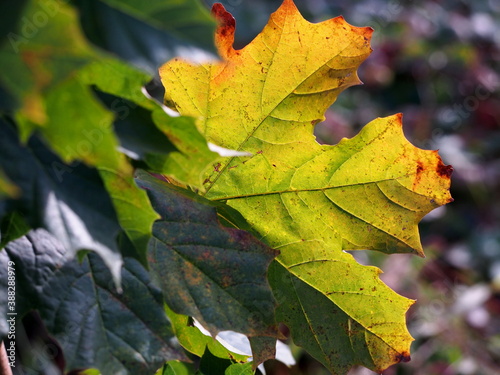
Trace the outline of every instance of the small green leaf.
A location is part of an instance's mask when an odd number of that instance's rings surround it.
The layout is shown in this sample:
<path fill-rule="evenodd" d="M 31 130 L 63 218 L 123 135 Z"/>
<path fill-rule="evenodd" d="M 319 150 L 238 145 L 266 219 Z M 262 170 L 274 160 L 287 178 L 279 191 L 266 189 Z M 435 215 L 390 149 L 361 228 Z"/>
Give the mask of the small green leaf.
<path fill-rule="evenodd" d="M 250 363 L 240 364 L 233 364 L 226 368 L 224 375 L 253 375 L 254 371 L 252 362 L 248 362 Z"/>
<path fill-rule="evenodd" d="M 95 369 L 87 369 L 80 371 L 76 374 L 74 375 L 101 375 L 101 372 L 99 370 Z"/>
<path fill-rule="evenodd" d="M 247 362 L 248 356 L 243 355 L 232 352 L 226 348 L 218 341 L 212 337 L 204 334 L 190 322 L 191 318 L 187 316 L 175 313 L 167 306 L 165 306 L 165 310 L 168 317 L 171 322 L 175 335 L 179 341 L 180 345 L 187 351 L 196 355 L 202 357 L 204 352 L 208 349 L 216 356 L 220 358 L 229 359 L 240 362 Z"/>
<path fill-rule="evenodd" d="M 174 360 L 173 361 L 169 361 L 154 375 L 193 375 L 195 372 L 194 366 L 191 364 Z"/>

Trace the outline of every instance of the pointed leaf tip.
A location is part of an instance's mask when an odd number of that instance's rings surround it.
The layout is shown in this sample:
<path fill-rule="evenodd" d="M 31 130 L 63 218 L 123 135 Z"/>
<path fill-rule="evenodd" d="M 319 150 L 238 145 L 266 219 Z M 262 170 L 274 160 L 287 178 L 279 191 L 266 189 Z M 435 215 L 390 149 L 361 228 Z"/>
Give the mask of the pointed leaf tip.
<path fill-rule="evenodd" d="M 231 13 L 229 13 L 221 3 L 215 3 L 213 6 L 211 11 L 216 20 L 218 24 L 216 31 L 215 38 L 215 43 L 219 53 L 223 58 L 227 58 L 232 55 L 235 51 L 233 47 L 234 41 L 234 36 L 236 24 L 235 20 Z"/>

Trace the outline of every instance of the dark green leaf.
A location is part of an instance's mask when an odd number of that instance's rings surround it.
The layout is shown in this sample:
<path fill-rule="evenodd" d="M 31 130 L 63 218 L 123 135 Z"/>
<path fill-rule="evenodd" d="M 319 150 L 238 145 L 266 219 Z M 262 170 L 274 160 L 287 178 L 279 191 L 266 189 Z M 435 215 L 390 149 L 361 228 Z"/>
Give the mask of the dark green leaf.
<path fill-rule="evenodd" d="M 199 371 L 204 375 L 219 375 L 224 374 L 227 368 L 232 365 L 232 361 L 218 357 L 212 354 L 208 348 L 207 348 L 201 359 L 199 367 Z"/>
<path fill-rule="evenodd" d="M 259 336 L 261 337 L 250 337 L 249 339 L 251 347 L 253 359 L 254 367 L 256 367 L 262 363 L 269 359 L 274 359 L 276 355 L 276 339 L 271 337 Z"/>
<path fill-rule="evenodd" d="M 16 286 L 18 309 L 19 314 L 32 308 L 37 309 L 49 331 L 56 339 L 64 350 L 67 369 L 95 367 L 105 374 L 152 374 L 165 360 L 186 359 L 173 342 L 172 328 L 164 313 L 161 292 L 151 284 L 148 274 L 136 260 L 127 258 L 122 270 L 123 292 L 117 293 L 107 268 L 96 254 L 89 253 L 81 264 L 75 260 L 66 261 L 63 246 L 53 237 L 43 230 L 37 230 L 20 239 L 10 243 L 0 255 L 2 284 L 6 279 L 7 262 L 14 262 L 17 277 Z M 4 310 L 1 317 L 7 316 Z"/>
<path fill-rule="evenodd" d="M 95 0 L 76 0 L 76 4 L 80 10 L 82 26 L 89 40 L 100 47 L 155 75 L 159 65 L 176 56 L 182 56 L 186 58 L 192 58 L 206 53 L 199 49 L 214 51 L 212 35 L 215 27 L 215 23 L 206 10 L 195 0 L 141 2 L 131 1 Z"/>
<path fill-rule="evenodd" d="M 146 3 L 135 0 L 102 0 L 112 7 L 130 15 L 138 19 L 145 20 L 150 24 L 158 28 L 162 29 L 175 36 L 187 40 L 191 44 L 197 45 L 204 48 L 213 49 L 213 41 L 212 36 L 215 29 L 215 21 L 210 15 L 207 9 L 203 7 L 199 1 L 195 0 L 179 0 L 173 1 L 153 0 Z"/>
<path fill-rule="evenodd" d="M 116 215 L 109 197 L 97 172 L 83 165 L 67 165 L 45 147 L 45 145 L 34 135 L 26 146 L 21 144 L 13 127 L 0 118 L 0 165 L 8 177 L 22 190 L 22 196 L 17 200 L 7 201 L 9 211 L 17 210 L 22 213 L 32 228 L 42 227 L 52 233 L 64 246 L 66 257 L 72 258 L 78 250 L 93 250 L 99 254 L 112 271 L 113 277 L 118 280 L 122 261 L 116 245 L 115 237 L 119 230 Z"/>
<path fill-rule="evenodd" d="M 20 20 L 20 16 L 22 13 L 23 9 L 27 2 L 27 0 L 20 0 L 13 2 L 0 2 L 0 46 L 5 43 L 10 33 L 17 28 L 17 25 Z"/>
<path fill-rule="evenodd" d="M 141 171 L 137 179 L 139 185 L 146 190 L 156 211 L 161 215 L 162 219 L 153 225 L 153 237 L 150 242 L 148 257 L 150 267 L 162 288 L 166 303 L 177 313 L 193 316 L 214 335 L 221 330 L 231 330 L 243 333 L 249 336 L 277 336 L 274 321 L 274 300 L 267 281 L 267 268 L 272 259 L 276 256 L 276 252 L 257 240 L 248 233 L 237 229 L 222 227 L 218 221 L 215 208 L 205 203 L 201 197 L 194 201 L 186 196 L 181 189 L 175 188 Z"/>

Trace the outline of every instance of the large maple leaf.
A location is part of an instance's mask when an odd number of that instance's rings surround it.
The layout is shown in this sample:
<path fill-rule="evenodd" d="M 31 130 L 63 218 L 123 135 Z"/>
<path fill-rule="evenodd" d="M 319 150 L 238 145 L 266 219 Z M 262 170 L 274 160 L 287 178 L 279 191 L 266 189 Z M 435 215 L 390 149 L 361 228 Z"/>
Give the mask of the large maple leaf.
<path fill-rule="evenodd" d="M 418 149 L 405 140 L 400 115 L 377 119 L 367 124 L 355 138 L 343 140 L 334 146 L 319 146 L 313 135 L 313 126 L 324 119 L 324 112 L 345 88 L 360 83 L 356 70 L 369 53 L 372 29 L 350 26 L 341 16 L 313 25 L 300 15 L 292 0 L 285 0 L 262 31 L 251 43 L 241 50 L 233 49 L 235 20 L 219 3 L 212 10 L 219 22 L 215 40 L 223 61 L 198 66 L 177 58 L 161 67 L 160 74 L 166 90 L 165 102 L 183 114 L 198 117 L 198 127 L 209 141 L 227 148 L 249 152 L 252 156 L 230 158 L 216 165 L 206 178 L 204 195 L 207 199 L 224 201 L 242 214 L 262 240 L 282 252 L 269 268 L 269 279 L 278 302 L 277 318 L 289 325 L 294 340 L 336 374 L 346 373 L 355 363 L 379 372 L 394 363 L 407 360 L 412 339 L 405 325 L 405 313 L 413 302 L 397 294 L 380 281 L 378 268 L 359 265 L 345 250 L 368 249 L 389 253 L 412 252 L 423 255 L 417 224 L 431 210 L 452 200 L 448 190 L 452 168 L 443 164 L 437 152 Z"/>

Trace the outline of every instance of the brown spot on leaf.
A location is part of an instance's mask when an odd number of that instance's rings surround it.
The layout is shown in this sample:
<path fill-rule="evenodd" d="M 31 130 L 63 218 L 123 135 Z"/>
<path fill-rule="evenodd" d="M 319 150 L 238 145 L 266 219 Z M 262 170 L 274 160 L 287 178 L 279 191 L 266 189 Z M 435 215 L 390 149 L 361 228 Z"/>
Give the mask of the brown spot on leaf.
<path fill-rule="evenodd" d="M 420 180 L 421 181 L 423 170 L 424 172 L 424 165 L 422 161 L 418 160 L 417 159 L 417 164 L 415 178 L 413 183 L 413 187 L 414 187 L 419 184 Z"/>
<path fill-rule="evenodd" d="M 450 178 L 453 172 L 453 167 L 450 165 L 445 165 L 440 159 L 439 162 L 437 166 L 436 167 L 436 171 L 438 175 L 444 178 Z"/>
<path fill-rule="evenodd" d="M 421 161 L 417 161 L 417 167 L 416 172 L 418 177 L 423 171 L 424 169 L 423 163 Z"/>
<path fill-rule="evenodd" d="M 411 356 L 407 353 L 399 353 L 394 356 L 395 362 L 407 362 L 411 361 Z"/>
<path fill-rule="evenodd" d="M 214 165 L 214 171 L 216 172 L 220 172 L 220 169 L 221 163 L 218 163 Z"/>

